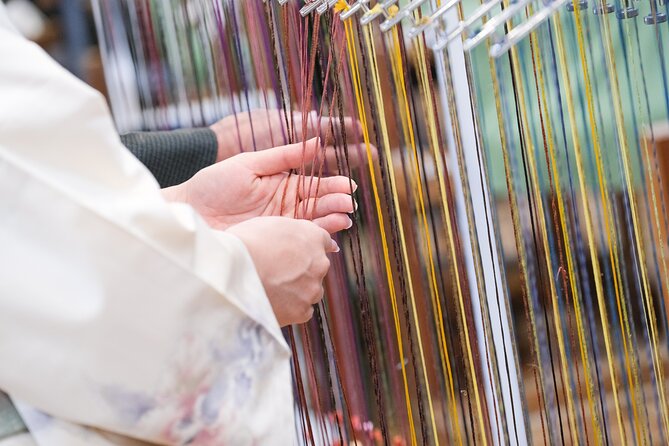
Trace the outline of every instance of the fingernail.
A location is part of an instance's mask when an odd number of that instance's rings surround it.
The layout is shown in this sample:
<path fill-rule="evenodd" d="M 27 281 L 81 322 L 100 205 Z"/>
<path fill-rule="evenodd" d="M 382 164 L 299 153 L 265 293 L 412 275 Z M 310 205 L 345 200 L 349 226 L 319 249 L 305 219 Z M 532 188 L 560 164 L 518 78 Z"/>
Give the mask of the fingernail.
<path fill-rule="evenodd" d="M 352 192 L 355 192 L 357 190 L 358 186 L 356 182 L 351 180 L 352 186 Z"/>
<path fill-rule="evenodd" d="M 334 239 L 331 240 L 332 248 L 332 252 L 336 252 L 334 253 L 340 252 L 340 248 L 337 243 Z"/>
<path fill-rule="evenodd" d="M 348 224 L 345 229 L 350 229 L 352 227 L 353 223 L 352 219 L 349 218 L 348 220 L 349 220 Z"/>

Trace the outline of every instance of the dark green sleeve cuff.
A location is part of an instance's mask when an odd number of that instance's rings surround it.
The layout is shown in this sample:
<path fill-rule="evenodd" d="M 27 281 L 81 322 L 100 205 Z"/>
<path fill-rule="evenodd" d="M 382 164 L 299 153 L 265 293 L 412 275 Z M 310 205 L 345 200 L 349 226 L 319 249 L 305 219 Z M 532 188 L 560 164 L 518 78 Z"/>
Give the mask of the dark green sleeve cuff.
<path fill-rule="evenodd" d="M 129 133 L 121 136 L 122 142 L 152 173 L 162 187 L 167 187 L 182 183 L 190 178 L 201 169 L 215 163 L 218 149 L 218 143 L 215 133 L 208 128 L 169 131 Z"/>

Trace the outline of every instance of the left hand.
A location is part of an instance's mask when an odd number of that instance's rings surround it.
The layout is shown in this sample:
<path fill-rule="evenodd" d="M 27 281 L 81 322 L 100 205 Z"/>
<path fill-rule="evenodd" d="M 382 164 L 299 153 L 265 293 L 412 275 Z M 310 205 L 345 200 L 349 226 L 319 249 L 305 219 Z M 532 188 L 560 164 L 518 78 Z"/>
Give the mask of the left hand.
<path fill-rule="evenodd" d="M 216 135 L 218 143 L 217 163 L 240 153 L 265 150 L 279 145 L 286 144 L 288 132 L 286 128 L 286 121 L 294 128 L 296 142 L 319 136 L 328 139 L 325 143 L 330 145 L 335 141 L 339 142 L 339 149 L 341 154 L 341 136 L 345 134 L 349 150 L 351 167 L 355 167 L 366 162 L 366 148 L 362 140 L 362 126 L 359 121 L 351 117 L 346 117 L 342 119 L 325 116 L 319 118 L 317 113 L 312 111 L 303 115 L 301 112 L 290 112 L 287 120 L 283 110 L 273 109 L 257 109 L 246 112 L 242 112 L 226 117 L 211 125 L 211 129 Z M 334 146 L 327 146 L 325 151 L 326 157 L 326 164 L 332 169 L 336 169 L 337 165 Z M 377 158 L 377 150 L 375 146 L 370 147 L 373 160 Z"/>
<path fill-rule="evenodd" d="M 300 169 L 304 163 L 313 162 L 323 150 L 317 137 L 305 142 L 273 148 L 259 152 L 243 153 L 203 169 L 185 183 L 162 190 L 167 200 L 185 202 L 191 205 L 213 228 L 223 230 L 238 223 L 260 216 L 284 216 L 311 220 L 317 225 L 331 233 L 349 228 L 352 222 L 347 214 L 355 211 L 351 194 L 358 187 L 348 177 L 338 176 L 321 178 L 289 173 L 290 169 Z"/>

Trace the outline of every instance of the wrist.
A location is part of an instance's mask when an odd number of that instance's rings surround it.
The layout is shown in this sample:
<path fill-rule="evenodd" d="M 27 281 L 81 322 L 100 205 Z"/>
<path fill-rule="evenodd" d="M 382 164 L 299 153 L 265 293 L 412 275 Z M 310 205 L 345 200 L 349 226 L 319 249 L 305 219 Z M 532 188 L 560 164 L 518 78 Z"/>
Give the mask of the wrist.
<path fill-rule="evenodd" d="M 222 161 L 236 154 L 236 144 L 237 140 L 236 135 L 236 128 L 235 124 L 229 125 L 229 118 L 224 118 L 208 127 L 214 132 L 217 142 L 217 151 L 216 162 Z"/>
<path fill-rule="evenodd" d="M 161 193 L 166 201 L 171 202 L 181 202 L 186 203 L 188 202 L 186 190 L 186 183 L 181 183 L 181 184 L 161 189 Z"/>

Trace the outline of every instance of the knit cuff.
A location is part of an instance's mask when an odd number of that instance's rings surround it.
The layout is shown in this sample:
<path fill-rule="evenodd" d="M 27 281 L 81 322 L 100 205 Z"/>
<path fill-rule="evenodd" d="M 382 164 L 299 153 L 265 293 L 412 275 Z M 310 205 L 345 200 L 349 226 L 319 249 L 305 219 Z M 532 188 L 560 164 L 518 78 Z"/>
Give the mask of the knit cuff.
<path fill-rule="evenodd" d="M 201 169 L 215 163 L 217 158 L 218 144 L 215 133 L 208 128 L 169 131 L 129 133 L 121 136 L 122 142 L 152 173 L 162 187 L 167 187 L 182 183 L 190 178 Z"/>

